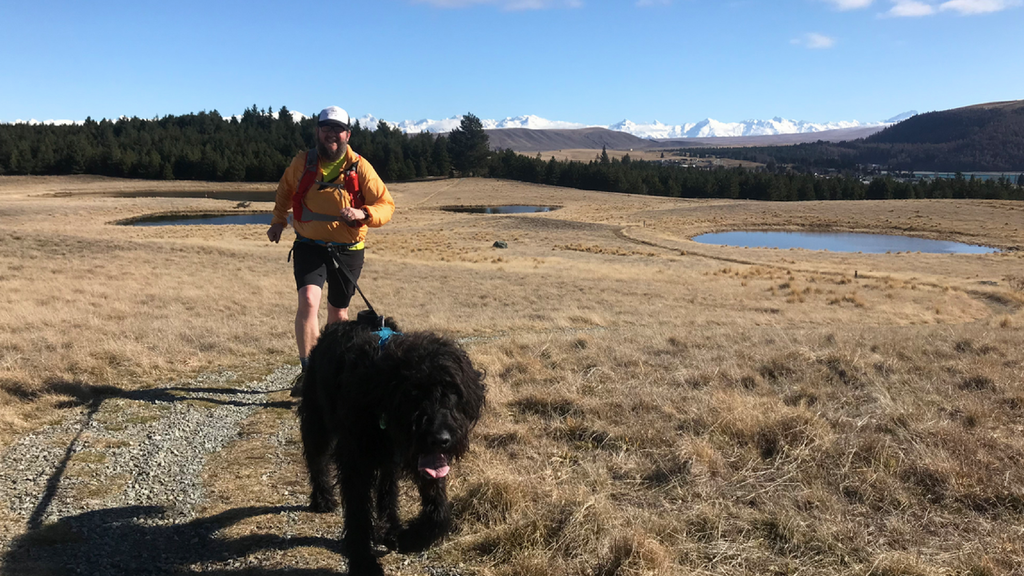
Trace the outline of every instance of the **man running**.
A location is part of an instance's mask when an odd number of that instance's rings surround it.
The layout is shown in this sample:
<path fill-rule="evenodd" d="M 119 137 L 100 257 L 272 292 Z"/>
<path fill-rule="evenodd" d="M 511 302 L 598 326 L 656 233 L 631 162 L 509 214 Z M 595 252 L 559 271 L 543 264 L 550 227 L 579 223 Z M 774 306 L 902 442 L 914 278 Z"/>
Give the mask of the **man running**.
<path fill-rule="evenodd" d="M 348 320 L 348 307 L 364 262 L 364 241 L 368 227 L 381 227 L 390 220 L 395 208 L 392 197 L 372 166 L 347 146 L 351 135 L 349 114 L 343 109 L 333 105 L 320 111 L 316 132 L 316 148 L 296 155 L 279 182 L 272 222 L 267 232 L 268 240 L 276 243 L 280 241 L 290 208 L 293 212 L 292 223 L 297 235 L 293 246 L 294 274 L 298 291 L 298 305 L 295 320 L 295 332 L 300 361 L 304 375 L 308 357 L 319 336 L 318 314 L 324 282 L 328 284 L 328 323 Z M 301 373 L 292 391 L 293 397 L 301 394 Z"/>

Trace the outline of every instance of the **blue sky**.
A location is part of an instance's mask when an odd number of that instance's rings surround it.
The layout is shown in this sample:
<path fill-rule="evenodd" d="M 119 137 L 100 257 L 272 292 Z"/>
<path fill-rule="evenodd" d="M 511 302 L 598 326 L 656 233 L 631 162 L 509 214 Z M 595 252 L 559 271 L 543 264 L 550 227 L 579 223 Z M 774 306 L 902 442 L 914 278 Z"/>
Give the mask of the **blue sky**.
<path fill-rule="evenodd" d="M 436 119 L 472 112 L 483 119 L 532 114 L 551 120 L 608 125 L 623 119 L 681 124 L 709 117 L 725 122 L 780 117 L 817 122 L 844 120 L 878 121 L 912 109 L 924 112 L 993 101 L 1024 99 L 1024 1 L 1020 0 L 456 0 L 290 1 L 183 0 L 172 2 L 4 0 L 0 3 L 0 121 L 164 116 L 215 109 L 227 116 L 253 105 L 313 113 L 330 104 L 343 106 L 354 116 L 369 114 L 390 121 Z"/>

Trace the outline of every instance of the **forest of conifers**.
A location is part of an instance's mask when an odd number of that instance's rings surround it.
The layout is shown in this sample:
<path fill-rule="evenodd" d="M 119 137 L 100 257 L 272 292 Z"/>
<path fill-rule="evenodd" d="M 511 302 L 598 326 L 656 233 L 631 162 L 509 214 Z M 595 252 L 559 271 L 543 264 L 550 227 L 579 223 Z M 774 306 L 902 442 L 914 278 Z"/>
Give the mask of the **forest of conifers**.
<path fill-rule="evenodd" d="M 487 137 L 478 118 L 468 113 L 459 128 L 445 136 L 427 133 L 408 135 L 382 122 L 373 130 L 355 124 L 349 145 L 368 160 L 386 182 L 455 175 L 476 175 L 592 190 L 678 197 L 759 199 L 764 200 L 836 200 L 906 198 L 959 198 L 1024 199 L 1024 191 L 1015 180 L 984 181 L 962 178 L 921 182 L 902 182 L 889 178 L 877 178 L 868 183 L 849 173 L 823 177 L 788 170 L 698 169 L 653 162 L 611 159 L 604 153 L 589 162 L 546 160 L 509 151 L 490 152 L 487 146 Z M 226 119 L 215 111 L 153 119 L 87 120 L 81 125 L 0 124 L 0 175 L 90 174 L 130 178 L 229 181 L 277 181 L 295 154 L 313 145 L 315 120 L 295 121 L 283 106 L 276 114 L 253 106 L 238 118 Z"/>

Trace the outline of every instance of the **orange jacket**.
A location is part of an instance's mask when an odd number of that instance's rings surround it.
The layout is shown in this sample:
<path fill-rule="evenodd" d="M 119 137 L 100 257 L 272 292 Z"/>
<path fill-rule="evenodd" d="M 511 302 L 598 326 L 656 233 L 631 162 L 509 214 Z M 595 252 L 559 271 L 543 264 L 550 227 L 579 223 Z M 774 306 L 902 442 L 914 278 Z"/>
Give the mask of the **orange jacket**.
<path fill-rule="evenodd" d="M 364 208 L 370 217 L 358 228 L 350 227 L 342 221 L 327 221 L 293 222 L 296 232 L 304 237 L 316 240 L 344 243 L 355 243 L 364 241 L 368 227 L 380 227 L 390 221 L 395 208 L 394 202 L 385 185 L 369 162 L 348 148 L 342 167 L 342 172 L 358 159 L 356 170 L 361 191 L 365 200 Z M 292 206 L 292 198 L 305 169 L 306 151 L 296 155 L 279 182 L 273 214 L 272 224 L 286 224 L 288 213 Z M 326 188 L 321 190 L 314 184 L 305 197 L 306 208 L 314 212 L 331 215 L 339 215 L 341 209 L 350 206 L 348 194 L 336 188 Z M 323 174 L 318 170 L 317 180 L 322 180 Z M 342 183 L 342 176 L 333 182 Z"/>

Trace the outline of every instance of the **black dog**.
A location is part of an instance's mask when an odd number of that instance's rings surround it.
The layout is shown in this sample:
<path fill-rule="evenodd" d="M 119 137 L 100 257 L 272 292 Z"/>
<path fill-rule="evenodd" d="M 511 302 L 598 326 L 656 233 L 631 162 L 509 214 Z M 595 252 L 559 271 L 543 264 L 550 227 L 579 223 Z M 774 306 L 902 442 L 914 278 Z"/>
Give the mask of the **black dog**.
<path fill-rule="evenodd" d="M 330 468 L 333 463 L 341 491 L 345 517 L 344 541 L 350 574 L 384 574 L 372 551 L 374 542 L 402 552 L 421 551 L 445 535 L 451 526 L 451 512 L 444 481 L 450 464 L 469 450 L 469 434 L 481 415 L 485 399 L 484 374 L 474 368 L 467 354 L 455 342 L 429 332 L 387 335 L 374 330 L 382 325 L 381 319 L 361 317 L 359 321 L 334 323 L 325 328 L 310 355 L 299 411 L 304 452 L 311 483 L 311 510 L 318 512 L 332 512 L 337 505 Z M 422 506 L 420 515 L 403 528 L 398 517 L 398 479 L 404 475 L 411 476 L 418 487 Z M 382 324 L 397 333 L 398 327 L 390 318 Z"/>

